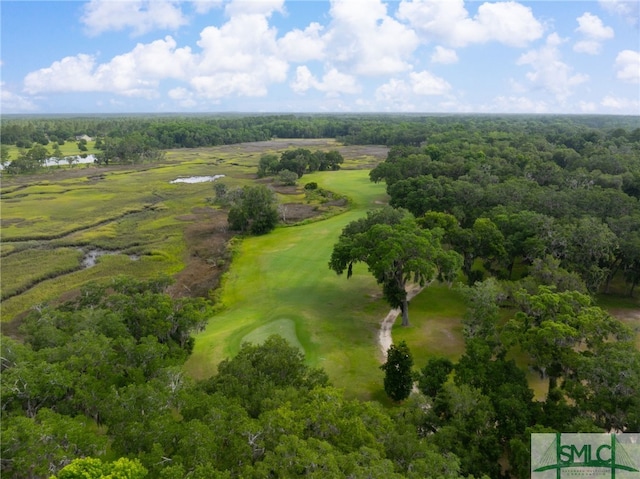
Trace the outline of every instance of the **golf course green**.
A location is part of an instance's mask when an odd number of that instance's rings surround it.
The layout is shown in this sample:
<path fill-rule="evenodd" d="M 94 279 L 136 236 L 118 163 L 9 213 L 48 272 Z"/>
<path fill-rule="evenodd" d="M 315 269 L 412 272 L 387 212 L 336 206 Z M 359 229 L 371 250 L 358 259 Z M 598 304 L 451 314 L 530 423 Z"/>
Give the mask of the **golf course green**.
<path fill-rule="evenodd" d="M 321 172 L 305 176 L 305 181 L 316 181 L 320 187 L 349 196 L 352 208 L 347 212 L 325 220 L 300 226 L 279 228 L 268 235 L 244 239 L 238 248 L 220 295 L 222 310 L 210 320 L 205 331 L 197 335 L 194 352 L 186 365 L 187 371 L 195 377 L 206 377 L 213 373 L 221 360 L 237 352 L 243 342 L 258 342 L 272 334 L 279 334 L 292 343 L 302 347 L 310 364 L 324 368 L 336 386 L 367 396 L 381 388 L 382 372 L 378 369 L 379 359 L 376 338 L 379 321 L 388 312 L 388 306 L 381 298 L 380 288 L 364 266 L 357 267 L 352 278 L 340 277 L 328 268 L 328 262 L 333 246 L 345 225 L 363 215 L 385 199 L 384 185 L 371 183 L 366 170 L 344 170 L 336 172 Z"/>

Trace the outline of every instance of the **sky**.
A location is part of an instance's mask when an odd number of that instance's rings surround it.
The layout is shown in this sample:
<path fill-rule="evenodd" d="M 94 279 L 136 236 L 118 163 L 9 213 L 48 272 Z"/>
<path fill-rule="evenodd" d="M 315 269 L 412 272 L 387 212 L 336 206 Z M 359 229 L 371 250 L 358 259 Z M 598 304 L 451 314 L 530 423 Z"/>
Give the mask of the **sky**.
<path fill-rule="evenodd" d="M 373 0 L 204 0 L 194 1 L 138 0 L 40 1 L 0 0 L 0 114 L 28 114 L 220 112 L 415 113 L 535 113 L 640 115 L 640 0 L 555 1 Z"/>

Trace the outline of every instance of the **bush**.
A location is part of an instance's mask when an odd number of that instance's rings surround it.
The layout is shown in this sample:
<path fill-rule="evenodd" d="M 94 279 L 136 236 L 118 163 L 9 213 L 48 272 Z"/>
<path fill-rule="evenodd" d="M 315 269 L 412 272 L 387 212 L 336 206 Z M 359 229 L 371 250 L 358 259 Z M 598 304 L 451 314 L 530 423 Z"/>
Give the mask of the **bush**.
<path fill-rule="evenodd" d="M 278 176 L 278 180 L 280 181 L 282 185 L 289 186 L 295 185 L 297 181 L 298 177 L 298 174 L 292 171 L 288 170 L 285 169 L 280 172 Z"/>
<path fill-rule="evenodd" d="M 242 188 L 240 197 L 236 199 L 229 211 L 228 218 L 229 225 L 232 230 L 238 230 L 242 232 L 248 232 L 255 235 L 265 234 L 274 229 L 278 221 L 277 201 L 274 193 L 268 187 L 261 185 L 251 187 Z"/>

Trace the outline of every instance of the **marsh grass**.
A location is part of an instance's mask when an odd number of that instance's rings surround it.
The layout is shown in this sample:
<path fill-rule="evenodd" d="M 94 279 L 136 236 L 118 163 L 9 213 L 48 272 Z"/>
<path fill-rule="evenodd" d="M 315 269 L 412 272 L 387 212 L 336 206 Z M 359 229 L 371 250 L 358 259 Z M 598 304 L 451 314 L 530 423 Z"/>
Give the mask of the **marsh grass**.
<path fill-rule="evenodd" d="M 3 260 L 3 270 L 5 274 L 0 275 L 0 288 L 3 300 L 24 292 L 38 283 L 51 278 L 80 269 L 83 252 L 76 248 L 57 248 L 53 250 L 42 249 L 38 250 L 25 250 L 9 256 Z M 7 275 L 6 271 L 11 271 L 11 275 Z"/>
<path fill-rule="evenodd" d="M 210 165 L 199 163 L 194 165 L 174 159 L 166 164 L 134 168 L 88 168 L 70 177 L 63 172 L 58 175 L 35 175 L 29 178 L 5 178 L 2 187 L 2 295 L 5 299 L 19 291 L 23 293 L 5 300 L 0 306 L 2 320 L 7 321 L 36 304 L 52 301 L 92 280 L 105 280 L 116 274 L 125 274 L 147 279 L 162 274 L 174 274 L 184 267 L 186 250 L 184 238 L 185 221 L 178 218 L 205 204 L 205 197 L 212 193 L 211 183 L 196 185 L 173 185 L 168 182 L 179 176 L 217 173 Z M 96 266 L 86 270 L 78 270 L 82 254 L 77 247 L 117 250 L 123 254 L 100 257 Z M 134 253 L 141 256 L 139 261 L 131 261 L 127 255 Z"/>

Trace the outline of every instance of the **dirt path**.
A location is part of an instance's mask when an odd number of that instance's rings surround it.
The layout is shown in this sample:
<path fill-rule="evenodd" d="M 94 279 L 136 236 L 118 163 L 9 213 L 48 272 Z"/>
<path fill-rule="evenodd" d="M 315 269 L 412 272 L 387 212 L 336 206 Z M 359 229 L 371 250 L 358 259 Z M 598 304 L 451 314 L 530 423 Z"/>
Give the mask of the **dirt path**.
<path fill-rule="evenodd" d="M 387 351 L 393 342 L 391 332 L 393 325 L 400 314 L 401 313 L 400 308 L 395 308 L 390 310 L 388 314 L 381 323 L 378 339 L 381 354 L 382 362 L 386 361 Z M 418 285 L 411 285 L 407 292 L 407 297 L 409 301 L 425 288 Z"/>

